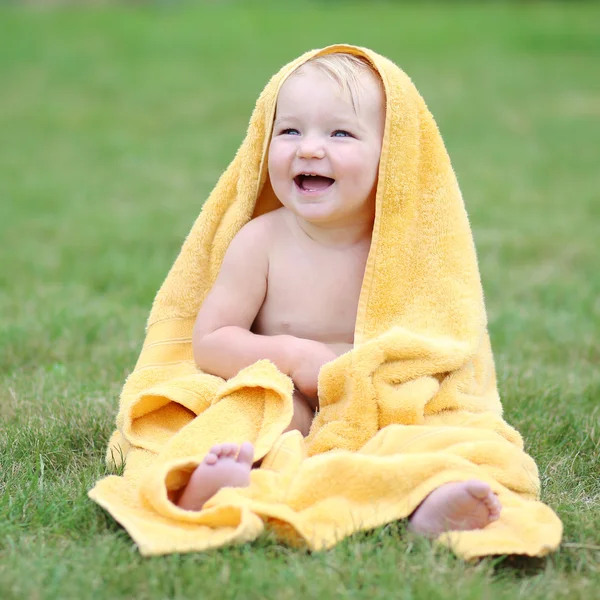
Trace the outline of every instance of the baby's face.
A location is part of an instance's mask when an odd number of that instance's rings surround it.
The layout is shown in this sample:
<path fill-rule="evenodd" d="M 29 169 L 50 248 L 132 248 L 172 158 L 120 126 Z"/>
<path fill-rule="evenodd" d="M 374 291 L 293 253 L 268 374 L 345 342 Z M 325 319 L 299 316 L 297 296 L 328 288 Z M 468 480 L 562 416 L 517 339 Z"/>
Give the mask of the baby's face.
<path fill-rule="evenodd" d="M 317 67 L 309 64 L 293 75 L 283 84 L 278 97 L 274 127 L 269 150 L 268 167 L 271 184 L 276 195 L 283 205 L 305 220 L 315 224 L 344 226 L 356 224 L 359 220 L 372 219 L 374 214 L 374 201 L 385 118 L 384 95 L 376 76 L 370 73 L 361 74 L 359 78 L 359 98 L 355 109 L 349 94 Z"/>

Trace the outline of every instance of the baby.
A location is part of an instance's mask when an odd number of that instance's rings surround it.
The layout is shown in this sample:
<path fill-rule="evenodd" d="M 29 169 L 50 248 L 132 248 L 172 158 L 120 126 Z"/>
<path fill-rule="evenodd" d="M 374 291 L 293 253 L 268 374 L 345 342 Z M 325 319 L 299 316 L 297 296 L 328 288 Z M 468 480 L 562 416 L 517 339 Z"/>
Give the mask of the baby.
<path fill-rule="evenodd" d="M 385 122 L 385 96 L 381 80 L 366 61 L 348 54 L 333 54 L 312 59 L 294 71 L 280 88 L 268 158 L 269 181 L 283 207 L 251 220 L 231 241 L 214 285 L 198 313 L 193 335 L 194 358 L 200 370 L 228 379 L 258 360 L 268 358 L 295 383 L 293 417 L 286 431 L 296 429 L 306 436 L 318 406 L 317 383 L 321 366 L 352 349 L 359 297 L 372 235 L 379 162 Z M 432 492 L 410 516 L 410 527 L 417 532 L 433 536 L 449 529 L 480 529 L 499 517 L 501 506 L 488 484 L 477 480 L 445 484 Z M 197 510 L 223 486 L 247 487 L 254 456 L 252 443 L 215 445 L 194 472 L 176 503 L 183 509 Z"/>

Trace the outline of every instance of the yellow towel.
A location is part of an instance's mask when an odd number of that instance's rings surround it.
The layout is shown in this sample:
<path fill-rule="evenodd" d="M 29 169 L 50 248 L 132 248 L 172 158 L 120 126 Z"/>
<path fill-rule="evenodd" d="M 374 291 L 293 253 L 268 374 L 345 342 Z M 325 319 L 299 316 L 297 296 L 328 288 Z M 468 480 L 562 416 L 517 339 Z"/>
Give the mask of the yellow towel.
<path fill-rule="evenodd" d="M 88 494 L 126 528 L 144 555 L 191 551 L 255 539 L 267 524 L 286 543 L 323 550 L 349 534 L 407 517 L 432 490 L 447 482 L 476 478 L 489 483 L 503 505 L 501 518 L 481 530 L 446 533 L 437 539 L 466 559 L 493 554 L 543 555 L 560 545 L 562 523 L 548 507 L 538 501 L 539 479 L 535 463 L 523 450 L 522 437 L 502 420 L 475 248 L 459 188 L 437 126 L 411 80 L 395 64 L 370 50 L 340 44 L 305 54 L 276 73 L 259 98 L 243 144 L 211 194 L 155 300 L 140 358 L 122 391 L 116 431 L 110 442 L 107 458 L 111 464 L 125 463 L 124 475 L 102 478 Z M 314 56 L 342 51 L 366 57 L 380 74 L 386 94 L 386 121 L 380 165 L 373 237 L 360 297 L 353 350 L 323 367 L 319 379 L 320 410 L 306 439 L 294 431 L 281 435 L 292 417 L 292 381 L 267 360 L 256 362 L 228 381 L 198 371 L 192 357 L 191 334 L 196 314 L 215 279 L 229 242 L 248 220 L 280 206 L 266 177 L 266 155 L 279 87 L 296 67 Z M 199 512 L 183 511 L 170 500 L 215 443 L 247 441 L 255 443 L 257 459 L 265 457 L 261 468 L 252 471 L 249 488 L 222 488 Z"/>

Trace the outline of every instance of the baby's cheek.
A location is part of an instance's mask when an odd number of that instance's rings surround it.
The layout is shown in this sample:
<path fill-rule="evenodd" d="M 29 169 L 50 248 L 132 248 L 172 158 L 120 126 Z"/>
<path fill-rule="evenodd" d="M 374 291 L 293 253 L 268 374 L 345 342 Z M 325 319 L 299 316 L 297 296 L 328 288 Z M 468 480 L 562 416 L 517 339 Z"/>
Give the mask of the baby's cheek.
<path fill-rule="evenodd" d="M 352 161 L 348 161 L 348 170 L 349 178 L 352 182 L 353 185 L 360 187 L 370 187 L 376 175 L 377 169 L 377 165 L 368 157 L 361 156 Z"/>

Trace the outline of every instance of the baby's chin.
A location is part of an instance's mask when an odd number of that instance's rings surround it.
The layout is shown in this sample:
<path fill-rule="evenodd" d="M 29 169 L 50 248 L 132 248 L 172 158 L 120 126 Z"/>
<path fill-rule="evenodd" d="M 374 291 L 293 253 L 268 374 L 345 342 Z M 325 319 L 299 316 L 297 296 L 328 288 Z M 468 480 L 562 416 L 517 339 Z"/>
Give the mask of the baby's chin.
<path fill-rule="evenodd" d="M 355 214 L 332 207 L 313 205 L 304 205 L 300 207 L 291 207 L 290 210 L 295 214 L 297 218 L 309 224 L 314 227 L 325 229 L 349 227 L 350 228 L 359 225 L 372 225 L 372 218 L 363 214 Z"/>
<path fill-rule="evenodd" d="M 369 221 L 372 225 L 373 217 L 373 210 L 367 208 L 367 204 L 374 205 L 374 200 L 367 198 L 359 205 L 353 206 L 353 202 L 345 202 L 337 193 L 326 193 L 322 196 L 309 197 L 292 195 L 279 198 L 282 205 L 300 219 L 316 227 L 328 228 L 333 227 L 352 226 Z"/>
<path fill-rule="evenodd" d="M 315 226 L 322 225 L 324 226 L 333 223 L 343 217 L 343 213 L 328 200 L 323 201 L 297 202 L 291 202 L 288 207 L 290 211 L 294 213 L 299 218 Z"/>

